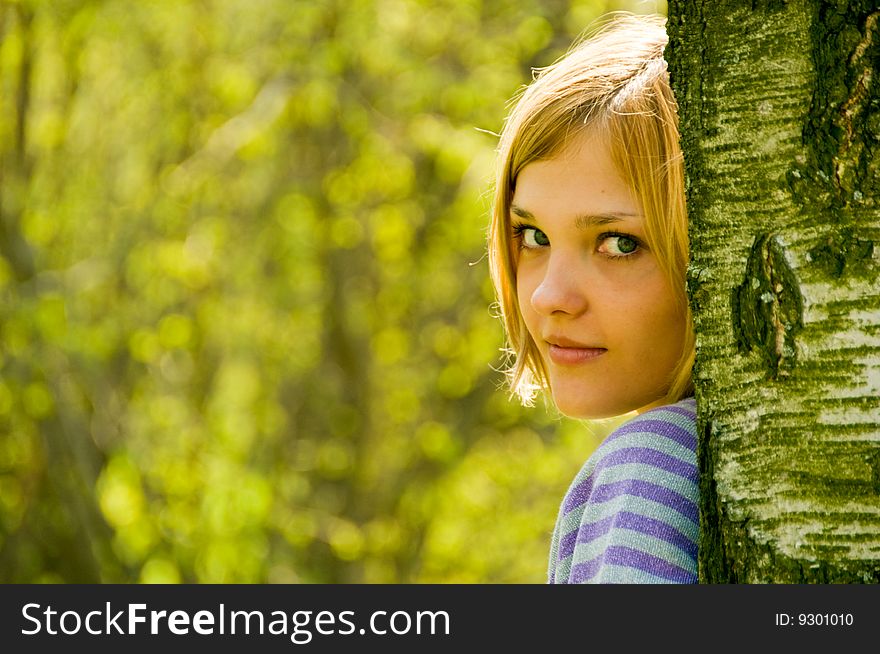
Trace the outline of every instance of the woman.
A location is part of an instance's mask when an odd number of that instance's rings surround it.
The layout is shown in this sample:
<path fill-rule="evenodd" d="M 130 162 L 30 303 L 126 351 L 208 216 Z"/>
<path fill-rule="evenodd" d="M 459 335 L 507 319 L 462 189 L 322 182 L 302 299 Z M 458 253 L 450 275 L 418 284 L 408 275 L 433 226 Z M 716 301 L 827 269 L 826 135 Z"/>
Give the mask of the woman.
<path fill-rule="evenodd" d="M 576 419 L 638 414 L 607 437 L 574 480 L 562 504 L 552 540 L 549 579 L 550 583 L 695 583 L 697 578 L 698 501 L 695 413 L 691 375 L 695 341 L 685 287 L 688 248 L 682 158 L 678 143 L 677 114 L 663 55 L 666 39 L 662 17 L 620 16 L 552 66 L 542 71 L 525 91 L 505 123 L 499 146 L 499 166 L 489 238 L 490 267 L 512 355 L 509 373 L 512 391 L 528 404 L 538 391 L 549 390 L 559 411 Z"/>

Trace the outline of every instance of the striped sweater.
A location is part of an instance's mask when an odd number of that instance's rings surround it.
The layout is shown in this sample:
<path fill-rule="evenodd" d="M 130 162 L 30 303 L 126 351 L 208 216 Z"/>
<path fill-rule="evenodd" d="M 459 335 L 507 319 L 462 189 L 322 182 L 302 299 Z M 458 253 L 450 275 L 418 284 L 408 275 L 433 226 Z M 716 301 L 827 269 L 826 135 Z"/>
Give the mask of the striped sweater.
<path fill-rule="evenodd" d="M 652 409 L 623 424 L 608 436 L 587 461 L 572 483 L 562 503 L 552 539 L 548 583 L 697 583 L 698 497 L 696 454 L 696 410 L 694 398 L 688 398 L 675 404 Z"/>

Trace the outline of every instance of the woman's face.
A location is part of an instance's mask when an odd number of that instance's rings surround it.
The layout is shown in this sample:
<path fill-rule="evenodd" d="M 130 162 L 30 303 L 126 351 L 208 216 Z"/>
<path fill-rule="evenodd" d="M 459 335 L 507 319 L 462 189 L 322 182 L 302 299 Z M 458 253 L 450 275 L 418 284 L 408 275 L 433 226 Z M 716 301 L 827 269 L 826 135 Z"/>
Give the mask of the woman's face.
<path fill-rule="evenodd" d="M 644 221 L 634 196 L 615 169 L 608 146 L 594 129 L 577 136 L 556 158 L 532 162 L 519 173 L 512 202 L 511 222 L 519 250 L 517 266 L 517 293 L 522 316 L 547 368 L 554 401 L 561 412 L 575 418 L 611 417 L 661 404 L 670 386 L 672 373 L 683 352 L 686 318 L 652 252 L 646 247 Z"/>

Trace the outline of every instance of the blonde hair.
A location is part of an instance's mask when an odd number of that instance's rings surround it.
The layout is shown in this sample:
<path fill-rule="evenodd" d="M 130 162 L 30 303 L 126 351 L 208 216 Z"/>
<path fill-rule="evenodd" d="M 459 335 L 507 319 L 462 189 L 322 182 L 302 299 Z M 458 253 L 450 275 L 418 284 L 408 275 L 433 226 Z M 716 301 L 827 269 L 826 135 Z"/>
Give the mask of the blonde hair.
<path fill-rule="evenodd" d="M 507 372 L 511 389 L 526 404 L 530 404 L 539 390 L 549 390 L 549 378 L 539 352 L 524 323 L 517 299 L 516 280 L 517 249 L 513 240 L 510 219 L 511 202 L 519 172 L 530 162 L 549 159 L 563 150 L 573 137 L 594 126 L 607 134 L 613 160 L 626 184 L 633 190 L 644 216 L 647 242 L 687 318 L 683 354 L 672 373 L 666 398 L 671 403 L 693 394 L 691 373 L 694 357 L 695 341 L 685 282 L 688 259 L 688 241 L 684 186 L 683 159 L 679 144 L 677 106 L 670 87 L 663 53 L 667 40 L 664 17 L 615 14 L 600 29 L 578 43 L 559 61 L 541 71 L 524 91 L 507 119 L 500 138 L 494 201 L 488 244 L 490 270 L 507 336 L 511 361 Z"/>

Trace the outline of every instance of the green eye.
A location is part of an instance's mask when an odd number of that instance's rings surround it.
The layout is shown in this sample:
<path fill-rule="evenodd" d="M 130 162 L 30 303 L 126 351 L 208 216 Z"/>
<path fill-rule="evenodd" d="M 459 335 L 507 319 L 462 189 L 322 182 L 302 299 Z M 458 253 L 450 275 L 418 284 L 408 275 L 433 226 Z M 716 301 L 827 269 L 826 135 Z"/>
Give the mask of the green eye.
<path fill-rule="evenodd" d="M 617 237 L 617 248 L 621 253 L 628 254 L 634 251 L 638 247 L 634 240 L 627 237 Z"/>
<path fill-rule="evenodd" d="M 535 228 L 529 228 L 524 231 L 524 239 L 527 247 L 541 247 L 549 245 L 549 239 L 542 231 Z"/>
<path fill-rule="evenodd" d="M 550 245 L 549 239 L 544 232 L 536 228 L 526 225 L 515 225 L 513 229 L 515 238 L 519 240 L 520 247 L 527 249 L 531 249 L 542 248 Z"/>
<path fill-rule="evenodd" d="M 599 252 L 611 258 L 622 258 L 631 256 L 637 253 L 641 246 L 640 241 L 634 237 L 621 234 L 608 233 L 600 236 Z"/>

